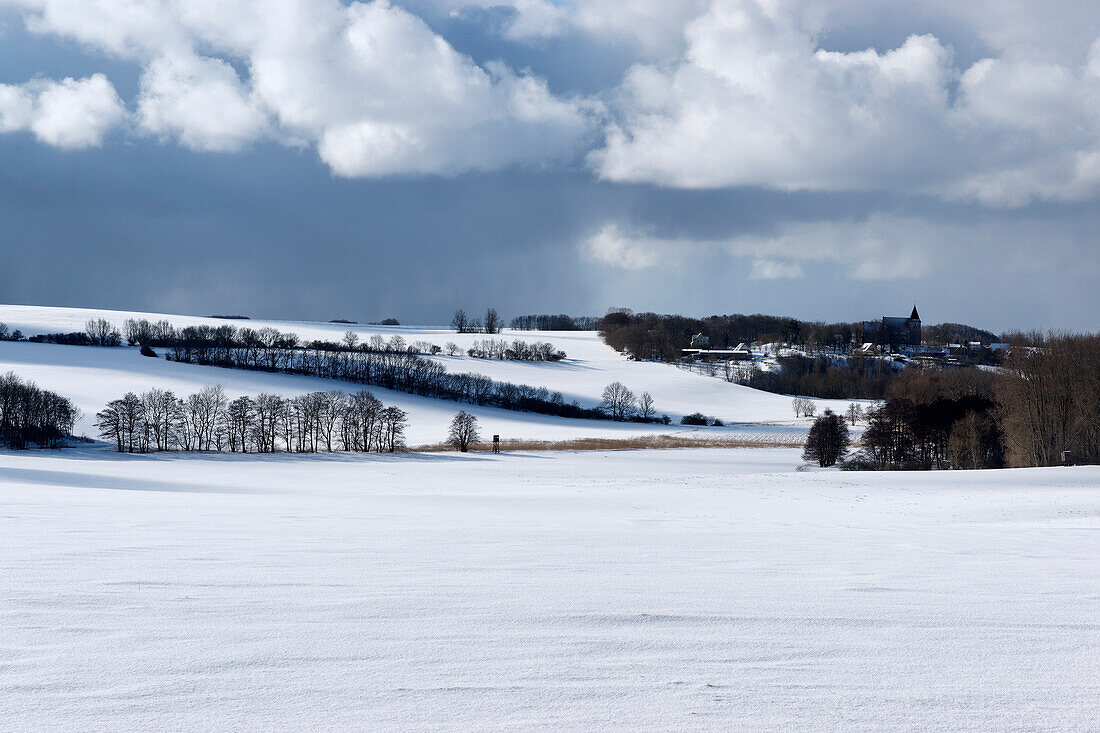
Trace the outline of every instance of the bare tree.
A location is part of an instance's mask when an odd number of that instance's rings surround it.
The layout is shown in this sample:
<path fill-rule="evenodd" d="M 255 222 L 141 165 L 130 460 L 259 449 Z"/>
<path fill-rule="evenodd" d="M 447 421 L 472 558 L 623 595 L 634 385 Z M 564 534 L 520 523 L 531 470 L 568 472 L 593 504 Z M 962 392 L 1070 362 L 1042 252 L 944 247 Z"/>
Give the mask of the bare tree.
<path fill-rule="evenodd" d="M 379 451 L 387 451 L 392 453 L 404 445 L 404 436 L 407 423 L 407 413 L 396 406 L 385 407 L 381 412 L 381 440 L 379 446 Z"/>
<path fill-rule="evenodd" d="M 145 452 L 148 448 L 148 443 L 143 443 L 142 438 L 145 434 L 144 412 L 140 398 L 132 392 L 126 394 L 123 398 L 111 401 L 101 412 L 97 413 L 96 427 L 100 430 L 100 436 L 106 439 L 114 439 L 118 452 Z"/>
<path fill-rule="evenodd" d="M 350 397 L 345 421 L 346 427 L 345 450 L 370 451 L 374 448 L 376 437 L 376 430 L 383 405 L 373 394 L 365 390 L 361 390 Z"/>
<path fill-rule="evenodd" d="M 638 401 L 638 409 L 642 418 L 647 420 L 653 416 L 655 411 L 653 399 L 649 392 L 643 392 Z"/>
<path fill-rule="evenodd" d="M 813 417 L 816 413 L 816 405 L 812 400 L 802 397 L 797 397 L 792 400 L 792 405 L 796 417 Z"/>
<path fill-rule="evenodd" d="M 350 350 L 354 350 L 359 341 L 359 336 L 354 332 L 350 330 L 345 332 L 342 340 L 343 344 Z"/>
<path fill-rule="evenodd" d="M 97 413 L 95 425 L 99 431 L 99 436 L 106 440 L 111 440 L 115 442 L 117 451 L 121 453 L 126 449 L 126 435 L 123 425 L 121 400 L 113 400 Z"/>
<path fill-rule="evenodd" d="M 175 440 L 175 433 L 176 425 L 180 417 L 179 402 L 171 391 L 154 388 L 141 396 L 145 419 L 151 432 L 155 449 L 159 451 L 168 450 Z"/>
<path fill-rule="evenodd" d="M 617 381 L 610 384 L 603 390 L 601 408 L 608 412 L 614 420 L 623 420 L 633 415 L 636 409 L 635 397 L 632 391 Z"/>
<path fill-rule="evenodd" d="M 484 320 L 484 332 L 487 334 L 496 334 L 500 333 L 503 325 L 502 320 L 499 316 L 496 310 L 490 307 L 487 310 Z"/>
<path fill-rule="evenodd" d="M 722 364 L 722 375 L 725 381 L 732 383 L 736 380 L 738 372 L 733 361 L 729 360 L 725 360 Z"/>
<path fill-rule="evenodd" d="M 333 436 L 338 436 L 337 429 L 337 424 L 344 416 L 347 403 L 347 397 L 345 393 L 334 391 L 317 393 L 317 417 L 319 425 L 319 431 L 321 438 L 324 442 L 326 451 L 333 452 Z"/>
<path fill-rule="evenodd" d="M 186 401 L 186 419 L 190 423 L 192 432 L 195 437 L 195 450 L 211 450 L 216 447 L 217 431 L 221 414 L 227 404 L 227 400 L 223 388 L 219 385 L 205 387 L 197 393 L 190 395 Z"/>
<path fill-rule="evenodd" d="M 467 333 L 469 330 L 469 320 L 464 310 L 458 308 L 455 312 L 450 325 L 457 333 Z"/>
<path fill-rule="evenodd" d="M 110 322 L 102 318 L 97 319 L 91 319 L 86 322 L 85 329 L 87 335 L 94 345 L 103 346 L 117 346 L 121 344 L 122 339 L 121 335 Z"/>
<path fill-rule="evenodd" d="M 125 319 L 123 329 L 124 335 L 128 345 L 133 346 L 146 343 L 150 334 L 151 326 L 147 320 L 143 319 Z"/>
<path fill-rule="evenodd" d="M 847 409 L 846 414 L 851 425 L 855 426 L 858 420 L 862 419 L 863 415 L 863 409 L 856 403 L 850 403 Z"/>
<path fill-rule="evenodd" d="M 451 423 L 447 442 L 461 452 L 467 452 L 471 444 L 480 442 L 480 436 L 476 417 L 463 410 L 456 414 Z"/>

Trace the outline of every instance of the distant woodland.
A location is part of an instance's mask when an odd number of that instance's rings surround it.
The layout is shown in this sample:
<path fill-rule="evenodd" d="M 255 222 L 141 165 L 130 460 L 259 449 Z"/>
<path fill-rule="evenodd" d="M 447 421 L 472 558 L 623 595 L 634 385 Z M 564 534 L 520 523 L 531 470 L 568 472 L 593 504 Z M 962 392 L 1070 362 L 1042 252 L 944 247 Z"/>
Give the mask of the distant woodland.
<path fill-rule="evenodd" d="M 742 343 L 782 343 L 810 351 L 829 350 L 841 354 L 847 354 L 860 345 L 861 324 L 813 322 L 775 316 L 756 314 L 717 315 L 701 318 L 651 313 L 634 313 L 625 309 L 615 309 L 599 320 L 597 327 L 608 345 L 637 358 L 664 361 L 677 361 L 694 334 L 704 334 L 713 348 L 727 348 Z M 923 343 L 951 343 L 977 340 L 987 342 L 1001 340 L 997 334 L 963 324 L 949 323 L 923 327 Z"/>
<path fill-rule="evenodd" d="M 1100 335 L 1059 335 L 1046 336 L 1039 345 L 1015 349 L 1003 367 L 998 370 L 909 368 L 890 383 L 884 403 L 866 413 L 867 428 L 863 436 L 863 451 L 849 463 L 854 468 L 985 468 L 1059 465 L 1063 463 L 1100 463 Z"/>

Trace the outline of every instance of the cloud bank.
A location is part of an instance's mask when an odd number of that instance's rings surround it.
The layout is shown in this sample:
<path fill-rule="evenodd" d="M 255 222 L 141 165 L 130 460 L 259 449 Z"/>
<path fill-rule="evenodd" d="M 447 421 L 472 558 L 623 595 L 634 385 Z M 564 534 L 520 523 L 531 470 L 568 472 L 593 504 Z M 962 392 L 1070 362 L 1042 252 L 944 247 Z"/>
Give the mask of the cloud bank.
<path fill-rule="evenodd" d="M 934 33 L 919 29 L 884 47 L 832 48 L 828 40 L 843 31 L 867 31 L 865 18 L 898 15 L 896 5 L 880 0 L 656 0 L 565 2 L 554 0 L 421 0 L 400 6 L 384 0 L 348 3 L 326 0 L 0 0 L 0 5 L 17 9 L 33 33 L 59 37 L 140 66 L 140 89 L 124 104 L 102 73 L 77 79 L 17 81 L 0 87 L 0 132 L 29 132 L 44 143 L 70 149 L 99 145 L 113 128 L 207 152 L 234 152 L 262 139 L 311 148 L 336 175 L 351 177 L 464 173 L 524 166 L 563 166 L 585 155 L 592 172 L 603 180 L 689 189 L 760 187 L 785 191 L 889 191 L 1014 208 L 1036 200 L 1088 200 L 1100 191 L 1100 12 L 1062 1 L 1031 9 L 977 0 L 967 4 L 930 0 L 907 6 L 898 25 L 927 26 L 932 20 L 974 42 L 982 57 L 961 61 L 953 47 Z M 460 17 L 471 8 L 508 10 L 503 40 L 536 51 L 551 38 L 570 38 L 579 49 L 616 48 L 633 60 L 618 84 L 584 95 L 551 89 L 557 58 L 546 56 L 542 76 L 499 60 L 473 60 L 427 23 L 425 17 Z"/>
<path fill-rule="evenodd" d="M 139 133 L 171 139 L 198 151 L 233 151 L 261 138 L 315 146 L 320 157 L 339 176 L 444 173 L 494 169 L 515 164 L 545 164 L 576 155 L 590 124 L 592 104 L 553 96 L 542 79 L 515 72 L 501 62 L 480 66 L 457 51 L 416 16 L 383 0 L 342 4 L 334 0 L 218 0 L 4 0 L 24 11 L 30 30 L 71 39 L 99 51 L 139 63 L 143 70 L 131 120 Z M 105 125 L 122 124 L 122 114 L 84 118 L 82 134 L 71 128 L 67 136 L 35 132 L 44 142 L 72 147 L 101 141 Z M 22 120 L 27 102 L 10 93 L 1 103 L 7 131 L 28 128 L 6 120 Z M 89 101 L 68 96 L 73 113 L 86 108 Z M 91 82 L 101 86 L 107 81 L 96 75 Z"/>
<path fill-rule="evenodd" d="M 608 180 L 691 188 L 758 186 L 787 190 L 905 190 L 1002 206 L 1022 205 L 1032 198 L 1080 199 L 1096 195 L 1100 180 L 1100 42 L 1095 42 L 1077 67 L 1023 57 L 983 58 L 962 71 L 954 66 L 953 50 L 931 35 L 912 35 L 894 50 L 840 52 L 821 49 L 809 22 L 796 4 L 756 0 L 714 0 L 705 14 L 686 25 L 686 53 L 672 66 L 645 64 L 632 67 L 623 83 L 605 147 L 590 154 L 594 168 Z"/>

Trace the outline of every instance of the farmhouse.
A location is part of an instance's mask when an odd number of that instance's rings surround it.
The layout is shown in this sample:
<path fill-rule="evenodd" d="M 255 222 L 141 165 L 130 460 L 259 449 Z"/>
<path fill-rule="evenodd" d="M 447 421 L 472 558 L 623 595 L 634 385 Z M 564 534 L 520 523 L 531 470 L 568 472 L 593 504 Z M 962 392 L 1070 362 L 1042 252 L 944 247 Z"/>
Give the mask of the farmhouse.
<path fill-rule="evenodd" d="M 684 359 L 688 361 L 703 361 L 707 362 L 720 361 L 752 361 L 752 352 L 744 343 L 740 343 L 736 348 L 728 349 L 690 348 L 683 349 Z"/>

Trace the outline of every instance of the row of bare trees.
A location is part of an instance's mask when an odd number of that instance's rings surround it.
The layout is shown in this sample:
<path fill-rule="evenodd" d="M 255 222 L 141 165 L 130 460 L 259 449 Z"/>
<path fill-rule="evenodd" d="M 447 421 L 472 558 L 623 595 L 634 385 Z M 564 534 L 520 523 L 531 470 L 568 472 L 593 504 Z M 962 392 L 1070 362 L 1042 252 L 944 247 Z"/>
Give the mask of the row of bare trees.
<path fill-rule="evenodd" d="M 86 320 L 84 331 L 64 333 L 49 333 L 33 335 L 26 340 L 41 343 L 52 343 L 64 345 L 99 346 L 117 347 L 122 345 L 122 335 L 112 323 L 103 318 Z M 12 333 L 8 340 L 23 340 L 23 334 L 17 331 Z M 4 330 L 0 323 L 0 331 Z"/>
<path fill-rule="evenodd" d="M 370 385 L 413 394 L 505 409 L 579 418 L 607 419 L 608 415 L 599 409 L 581 407 L 575 401 L 567 403 L 562 394 L 540 387 L 495 381 L 481 374 L 448 372 L 440 362 L 409 351 L 401 337 L 395 336 L 385 343 L 385 350 L 376 350 L 376 344 L 360 344 L 350 337 L 341 342 L 314 341 L 303 345 L 295 335 L 268 328 L 252 331 L 225 324 L 217 327 L 203 326 L 187 327 L 177 332 L 166 345 L 168 358 L 181 362 L 253 370 L 292 373 Z"/>
<path fill-rule="evenodd" d="M 613 419 L 618 421 L 633 420 L 644 422 L 650 422 L 655 420 L 656 412 L 654 401 L 650 393 L 644 392 L 639 396 L 620 382 L 616 381 L 607 385 L 603 391 L 600 409 Z M 667 417 L 663 420 L 667 423 Z"/>
<path fill-rule="evenodd" d="M 600 319 L 596 317 L 575 317 L 564 314 L 533 314 L 511 318 L 509 325 L 512 330 L 569 331 L 591 331 L 596 329 Z"/>
<path fill-rule="evenodd" d="M 21 450 L 36 445 L 43 447 L 58 447 L 65 438 L 71 436 L 74 425 L 80 414 L 78 408 L 68 399 L 50 391 L 38 388 L 34 383 L 23 380 L 13 373 L 0 375 L 0 446 Z"/>
<path fill-rule="evenodd" d="M 483 319 L 472 318 L 462 309 L 455 310 L 450 326 L 458 333 L 474 333 L 499 334 L 503 329 L 504 325 L 503 320 L 494 308 L 488 308 Z"/>
<path fill-rule="evenodd" d="M 96 415 L 96 424 L 101 438 L 111 441 L 119 452 L 140 453 L 169 450 L 250 452 L 267 453 L 280 451 L 304 453 L 329 452 L 336 450 L 363 452 L 393 452 L 403 447 L 407 420 L 406 412 L 394 406 L 386 406 L 371 393 L 364 390 L 351 394 L 333 391 L 307 393 L 290 398 L 266 393 L 229 400 L 221 386 L 210 386 L 186 397 L 178 397 L 169 390 L 153 389 L 140 395 L 131 393 L 112 401 Z"/>
<path fill-rule="evenodd" d="M 549 342 L 527 342 L 520 340 L 514 340 L 510 343 L 503 339 L 483 339 L 474 341 L 472 345 L 467 351 L 468 356 L 476 358 L 489 358 L 501 360 L 520 361 L 559 361 L 566 357 L 565 351 L 558 350 Z"/>

